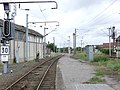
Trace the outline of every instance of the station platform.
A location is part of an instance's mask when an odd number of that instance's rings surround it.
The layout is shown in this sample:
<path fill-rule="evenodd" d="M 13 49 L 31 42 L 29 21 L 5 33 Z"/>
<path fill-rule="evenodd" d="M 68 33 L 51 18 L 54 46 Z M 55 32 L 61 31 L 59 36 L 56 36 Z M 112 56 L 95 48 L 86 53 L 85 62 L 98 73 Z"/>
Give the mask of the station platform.
<path fill-rule="evenodd" d="M 66 55 L 65 56 L 61 58 L 58 62 L 57 68 L 56 81 L 56 90 L 115 90 L 106 84 L 82 84 L 85 82 L 89 80 L 94 76 L 95 76 L 95 67 L 92 66 L 88 64 L 84 63 L 82 63 L 78 60 L 73 59 Z"/>

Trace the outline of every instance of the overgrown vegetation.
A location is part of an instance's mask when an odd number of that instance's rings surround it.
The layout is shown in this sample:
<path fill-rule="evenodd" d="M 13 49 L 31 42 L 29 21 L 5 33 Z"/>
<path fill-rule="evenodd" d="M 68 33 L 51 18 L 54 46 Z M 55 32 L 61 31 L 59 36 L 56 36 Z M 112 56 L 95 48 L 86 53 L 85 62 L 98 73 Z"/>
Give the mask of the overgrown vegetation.
<path fill-rule="evenodd" d="M 102 77 L 95 76 L 93 77 L 88 81 L 83 83 L 92 84 L 104 83 L 105 81 L 105 79 L 100 78 Z"/>
<path fill-rule="evenodd" d="M 94 58 L 93 62 L 104 62 L 109 60 L 108 56 L 107 56 L 103 54 L 94 54 Z"/>
<path fill-rule="evenodd" d="M 101 66 L 103 66 L 107 68 L 117 72 L 120 73 L 120 60 L 118 59 L 112 59 L 107 56 L 103 55 L 99 55 L 95 57 L 94 61 L 90 62 L 94 65 Z"/>
<path fill-rule="evenodd" d="M 116 72 L 120 73 L 120 60 L 118 59 L 116 59 L 112 60 L 114 59 L 110 60 L 109 62 L 106 62 L 106 66 L 114 71 L 118 71 Z"/>
<path fill-rule="evenodd" d="M 102 78 L 106 75 L 112 76 L 115 75 L 119 75 L 120 73 L 120 59 L 110 58 L 109 59 L 108 53 L 108 49 L 102 49 L 103 54 L 94 54 L 94 60 L 90 62 L 90 64 L 95 65 L 98 67 L 99 67 L 96 71 L 95 76 L 88 81 L 84 83 L 92 83 L 90 84 L 95 83 L 103 83 L 105 80 Z M 81 53 L 79 52 L 81 51 L 77 52 L 75 57 L 80 59 L 87 60 L 86 53 Z"/>
<path fill-rule="evenodd" d="M 109 54 L 109 49 L 100 49 L 101 52 L 107 55 Z"/>
<path fill-rule="evenodd" d="M 103 70 L 96 70 L 96 76 L 104 76 L 105 75 L 105 71 Z"/>
<path fill-rule="evenodd" d="M 94 65 L 99 66 L 99 68 L 100 69 L 96 70 L 96 76 L 99 76 L 104 77 L 104 75 L 115 76 L 120 74 L 120 59 L 116 59 L 110 58 L 106 55 L 102 54 L 103 55 L 95 55 L 95 57 L 94 61 L 90 62 Z M 116 76 L 115 78 L 117 78 Z"/>
<path fill-rule="evenodd" d="M 82 53 L 79 51 L 77 51 L 76 54 L 75 58 L 85 60 L 87 59 L 86 54 L 87 53 L 83 52 Z"/>

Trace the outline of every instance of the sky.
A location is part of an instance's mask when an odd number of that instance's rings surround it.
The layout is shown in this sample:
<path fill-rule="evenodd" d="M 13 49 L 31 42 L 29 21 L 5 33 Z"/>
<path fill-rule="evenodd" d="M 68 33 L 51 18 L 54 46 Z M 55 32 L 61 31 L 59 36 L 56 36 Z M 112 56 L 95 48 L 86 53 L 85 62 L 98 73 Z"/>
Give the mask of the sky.
<path fill-rule="evenodd" d="M 115 26 L 116 36 L 116 37 L 120 35 L 120 0 L 54 0 L 56 1 L 58 5 L 58 9 L 50 9 L 56 6 L 56 4 L 55 3 L 51 3 L 23 4 L 19 4 L 21 5 L 20 9 L 18 4 L 16 4 L 17 6 L 17 10 L 15 18 L 15 23 L 24 26 L 26 26 L 26 16 L 27 12 L 29 14 L 28 21 L 31 22 L 36 22 L 53 21 L 57 21 L 59 22 L 59 26 L 56 26 L 58 23 L 41 24 L 42 23 L 36 24 L 28 24 L 29 28 L 34 29 L 34 30 L 40 32 L 38 33 L 44 34 L 44 27 L 47 27 L 46 33 L 50 33 L 48 34 L 50 35 L 46 36 L 47 43 L 48 41 L 52 43 L 53 43 L 53 37 L 55 37 L 55 43 L 58 47 L 62 47 L 69 46 L 73 47 L 73 33 L 75 32 L 75 28 L 77 30 L 77 34 L 76 41 L 77 47 L 80 46 L 81 48 L 81 41 L 82 43 L 82 47 L 86 45 L 98 45 L 103 43 L 107 43 L 109 42 L 109 38 L 108 34 L 109 34 L 108 28 Z M 2 20 L 5 16 L 3 8 L 3 7 L 2 3 L 0 6 L 0 17 Z M 18 0 L 0 0 L 0 2 L 7 1 L 20 1 Z M 14 9 L 13 5 L 11 5 L 11 14 L 14 10 L 12 9 Z M 30 9 L 30 11 L 26 11 L 22 9 Z M 70 44 L 68 43 L 69 37 L 70 35 Z M 19 0 L 22 1 L 28 1 L 26 0 Z M 52 32 L 51 33 L 52 30 L 56 30 Z M 32 0 L 28 0 L 31 1 L 33 1 Z M 38 1 L 40 1 L 40 0 L 36 0 Z M 45 0 L 41 0 L 43 1 L 45 1 Z"/>

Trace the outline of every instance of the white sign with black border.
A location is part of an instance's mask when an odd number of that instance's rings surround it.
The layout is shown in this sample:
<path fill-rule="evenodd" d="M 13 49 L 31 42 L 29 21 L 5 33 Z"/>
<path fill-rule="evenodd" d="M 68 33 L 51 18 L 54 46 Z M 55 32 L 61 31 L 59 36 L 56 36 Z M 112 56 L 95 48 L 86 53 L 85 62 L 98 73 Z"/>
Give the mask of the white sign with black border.
<path fill-rule="evenodd" d="M 7 62 L 8 60 L 8 55 L 1 55 L 1 61 L 3 62 Z"/>
<path fill-rule="evenodd" d="M 1 46 L 1 55 L 8 55 L 9 53 L 9 46 Z"/>

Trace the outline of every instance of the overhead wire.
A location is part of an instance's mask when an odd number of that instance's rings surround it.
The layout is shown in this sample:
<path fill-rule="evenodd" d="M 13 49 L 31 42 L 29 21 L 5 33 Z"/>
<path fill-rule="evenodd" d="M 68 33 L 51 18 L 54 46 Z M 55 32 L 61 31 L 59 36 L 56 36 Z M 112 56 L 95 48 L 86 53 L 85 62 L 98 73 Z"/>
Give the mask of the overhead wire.
<path fill-rule="evenodd" d="M 89 21 L 86 23 L 84 24 L 89 24 L 93 22 L 96 18 L 100 17 L 103 13 L 104 12 L 114 4 L 117 0 L 113 0 L 115 1 L 111 0 L 114 1 L 109 5 L 102 11 L 99 13 Z"/>
<path fill-rule="evenodd" d="M 46 20 L 46 17 L 43 12 L 39 4 L 38 4 L 40 12 L 41 12 L 45 20 Z"/>
<path fill-rule="evenodd" d="M 112 18 L 112 15 L 117 13 L 118 15 L 117 11 L 118 12 L 118 10 L 113 12 L 109 14 L 106 14 L 108 15 L 104 17 L 99 19 L 98 22 L 100 23 L 106 21 L 106 19 L 110 18 L 111 16 Z M 120 7 L 120 3 L 118 6 L 114 7 L 115 8 Z M 112 10 L 114 10 L 113 8 Z M 94 23 L 93 22 L 93 24 L 94 24 Z"/>

